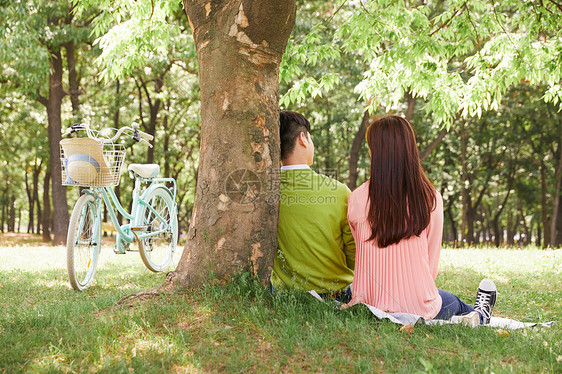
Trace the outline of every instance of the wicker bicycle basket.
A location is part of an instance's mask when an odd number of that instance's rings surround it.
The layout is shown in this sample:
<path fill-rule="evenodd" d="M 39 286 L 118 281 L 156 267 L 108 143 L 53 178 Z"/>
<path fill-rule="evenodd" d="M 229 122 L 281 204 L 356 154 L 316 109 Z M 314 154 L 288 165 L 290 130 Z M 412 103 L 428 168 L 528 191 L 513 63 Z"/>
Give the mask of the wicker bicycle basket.
<path fill-rule="evenodd" d="M 120 179 L 122 166 L 124 159 L 124 147 L 120 144 L 103 144 L 96 140 L 88 138 L 78 138 L 74 139 L 63 139 L 60 143 L 60 151 L 62 174 L 62 185 L 69 186 L 103 187 L 108 186 L 118 186 Z"/>

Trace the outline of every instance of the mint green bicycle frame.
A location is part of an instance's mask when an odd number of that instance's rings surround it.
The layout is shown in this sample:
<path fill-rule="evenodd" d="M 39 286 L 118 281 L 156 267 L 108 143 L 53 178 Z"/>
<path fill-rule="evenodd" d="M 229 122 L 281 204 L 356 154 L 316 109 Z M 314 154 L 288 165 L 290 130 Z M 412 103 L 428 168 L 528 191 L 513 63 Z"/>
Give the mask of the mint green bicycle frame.
<path fill-rule="evenodd" d="M 173 203 L 173 213 L 176 214 L 177 209 L 176 196 L 177 187 L 175 179 L 171 178 L 156 178 L 148 179 L 137 177 L 135 180 L 135 186 L 133 192 L 133 201 L 131 213 L 127 212 L 121 204 L 114 191 L 111 187 L 93 187 L 89 189 L 84 189 L 83 193 L 92 195 L 95 199 L 97 216 L 101 219 L 101 202 L 103 201 L 107 207 L 109 215 L 113 224 L 117 231 L 117 238 L 116 243 L 118 251 L 124 251 L 123 242 L 130 243 L 134 242 L 135 236 L 131 231 L 131 227 L 142 227 L 144 222 L 136 222 L 138 212 L 140 207 L 144 205 L 164 224 L 161 230 L 148 232 L 141 230 L 136 236 L 140 240 L 148 237 L 155 236 L 170 229 L 170 225 L 167 224 L 165 220 L 145 199 L 154 190 L 158 188 L 163 188 L 170 193 Z M 118 212 L 130 222 L 129 224 L 119 225 L 114 206 L 116 207 Z M 150 183 L 142 195 L 140 195 L 141 190 L 140 187 L 141 183 Z M 164 183 L 169 182 L 173 184 L 173 188 L 169 189 Z"/>

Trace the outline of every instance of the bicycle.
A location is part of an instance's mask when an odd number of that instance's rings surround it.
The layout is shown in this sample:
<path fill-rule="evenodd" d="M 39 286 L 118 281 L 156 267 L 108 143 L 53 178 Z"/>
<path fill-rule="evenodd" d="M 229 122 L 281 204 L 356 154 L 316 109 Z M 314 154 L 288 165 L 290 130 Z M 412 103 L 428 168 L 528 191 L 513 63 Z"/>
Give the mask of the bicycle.
<path fill-rule="evenodd" d="M 149 143 L 154 137 L 137 129 L 138 125 L 134 123 L 129 127 L 97 131 L 93 130 L 86 124 L 75 124 L 68 128 L 62 136 L 85 130 L 87 137 L 62 139 L 60 143 L 62 174 L 62 185 L 85 187 L 72 210 L 67 237 L 67 265 L 69 280 L 73 290 L 83 290 L 88 288 L 93 280 L 102 244 L 102 203 L 106 206 L 113 225 L 117 231 L 115 253 L 125 253 L 131 250 L 129 245 L 136 240 L 142 261 L 150 271 L 159 272 L 167 269 L 172 262 L 178 239 L 178 230 L 176 196 L 176 181 L 172 178 L 157 178 L 161 168 L 155 164 L 131 164 L 127 167 L 131 177 L 135 179 L 131 212 L 127 212 L 121 204 L 112 187 L 119 185 L 125 152 L 123 144 L 117 144 L 116 140 L 124 133 L 130 136 L 137 142 Z M 119 225 L 115 209 L 131 223 Z M 110 131 L 116 132 L 112 138 L 105 134 Z M 174 187 L 168 188 L 165 183 L 171 183 Z M 141 184 L 149 185 L 141 191 Z"/>

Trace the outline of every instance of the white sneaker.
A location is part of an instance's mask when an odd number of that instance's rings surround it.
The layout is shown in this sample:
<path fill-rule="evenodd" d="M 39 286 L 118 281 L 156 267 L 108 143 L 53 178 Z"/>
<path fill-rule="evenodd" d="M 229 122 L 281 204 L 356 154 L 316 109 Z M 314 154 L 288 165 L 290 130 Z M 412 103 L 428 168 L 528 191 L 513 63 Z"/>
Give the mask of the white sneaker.
<path fill-rule="evenodd" d="M 469 327 L 474 328 L 480 325 L 480 316 L 478 312 L 474 311 L 464 315 L 456 315 L 451 317 L 451 322 L 457 324 L 461 323 L 465 326 Z"/>

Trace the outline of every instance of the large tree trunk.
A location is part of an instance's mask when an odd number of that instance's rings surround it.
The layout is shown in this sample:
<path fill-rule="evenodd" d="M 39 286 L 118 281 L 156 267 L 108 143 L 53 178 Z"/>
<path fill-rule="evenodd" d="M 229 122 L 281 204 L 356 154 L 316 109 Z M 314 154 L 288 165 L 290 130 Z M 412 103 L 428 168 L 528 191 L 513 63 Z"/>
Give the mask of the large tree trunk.
<path fill-rule="evenodd" d="M 51 66 L 52 70 L 49 77 L 49 98 L 39 97 L 39 101 L 46 107 L 48 120 L 48 131 L 50 155 L 50 167 L 52 186 L 53 212 L 53 231 L 54 235 L 53 242 L 54 245 L 61 245 L 65 243 L 69 218 L 66 192 L 66 188 L 62 187 L 61 174 L 61 169 L 59 145 L 61 138 L 61 110 L 62 100 L 65 95 L 62 85 L 63 67 L 61 52 L 58 50 L 51 50 Z"/>
<path fill-rule="evenodd" d="M 226 2 L 183 1 L 194 35 L 200 71 L 201 103 L 201 154 L 194 209 L 184 252 L 175 272 L 169 274 L 164 287 L 168 289 L 197 286 L 203 283 L 209 274 L 219 279 L 226 279 L 238 272 L 251 270 L 263 281 L 268 280 L 277 245 L 277 235 L 280 155 L 279 136 L 279 65 L 295 21 L 296 1 L 254 0 Z"/>

